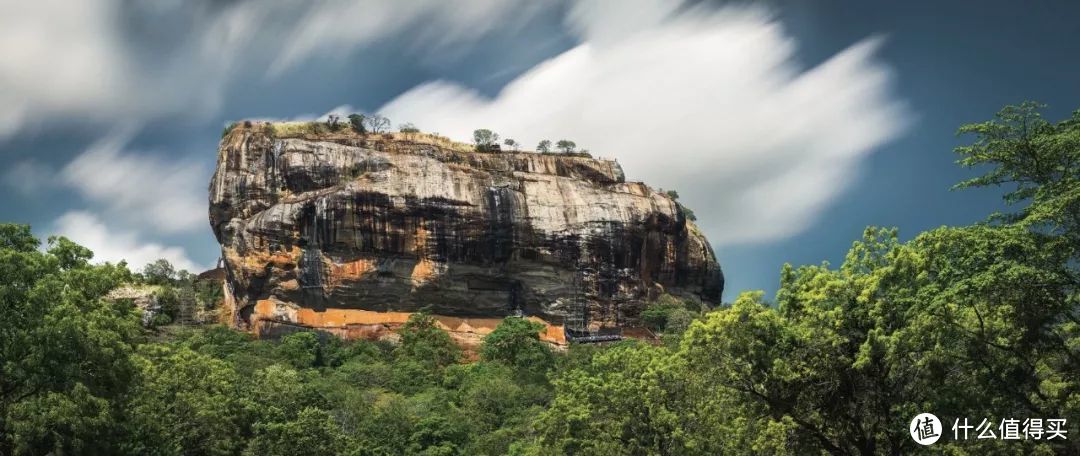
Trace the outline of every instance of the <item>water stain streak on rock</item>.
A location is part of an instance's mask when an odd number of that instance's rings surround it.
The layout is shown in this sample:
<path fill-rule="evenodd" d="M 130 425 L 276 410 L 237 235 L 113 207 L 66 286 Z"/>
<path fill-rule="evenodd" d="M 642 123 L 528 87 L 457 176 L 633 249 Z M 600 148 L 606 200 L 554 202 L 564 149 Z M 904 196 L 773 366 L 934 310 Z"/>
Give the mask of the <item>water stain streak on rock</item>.
<path fill-rule="evenodd" d="M 712 304 L 718 302 L 724 279 L 707 240 L 669 197 L 641 183 L 627 182 L 616 161 L 530 153 L 476 153 L 426 134 L 357 135 L 351 132 L 285 134 L 271 124 L 257 123 L 235 128 L 222 139 L 216 171 L 210 184 L 210 222 L 221 247 L 228 274 L 227 287 L 235 326 L 256 329 L 255 320 L 340 329 L 351 324 L 370 324 L 379 317 L 349 311 L 384 312 L 389 324 L 397 312 L 413 312 L 426 307 L 444 317 L 497 318 L 527 314 L 557 326 L 582 310 L 593 328 L 634 325 L 643 305 L 663 291 Z"/>

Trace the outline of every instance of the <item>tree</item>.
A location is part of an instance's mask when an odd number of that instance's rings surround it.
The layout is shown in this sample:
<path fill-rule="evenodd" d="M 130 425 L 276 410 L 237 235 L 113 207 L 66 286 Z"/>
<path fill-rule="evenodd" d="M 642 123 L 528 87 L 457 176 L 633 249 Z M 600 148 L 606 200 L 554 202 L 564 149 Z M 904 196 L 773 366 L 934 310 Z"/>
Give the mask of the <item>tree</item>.
<path fill-rule="evenodd" d="M 167 260 L 162 258 L 146 265 L 143 269 L 142 273 L 148 283 L 155 285 L 165 285 L 173 283 L 176 279 L 176 271 L 173 265 Z"/>
<path fill-rule="evenodd" d="M 539 333 L 545 329 L 543 325 L 523 318 L 513 317 L 507 317 L 491 333 L 484 337 L 480 353 L 482 358 L 486 361 L 502 362 L 520 369 L 528 369 L 540 372 L 544 372 L 553 366 L 554 360 L 552 352 L 548 345 L 539 339 Z"/>
<path fill-rule="evenodd" d="M 282 338 L 277 348 L 279 355 L 290 363 L 295 367 L 299 369 L 310 368 L 322 365 L 322 357 L 321 344 L 319 338 L 315 333 L 308 331 L 304 331 L 287 335 Z"/>
<path fill-rule="evenodd" d="M 540 141 L 536 147 L 536 151 L 542 153 L 548 153 L 551 151 L 552 143 L 550 140 L 545 139 Z"/>
<path fill-rule="evenodd" d="M 160 346 L 147 346 L 137 359 L 140 369 L 134 393 L 129 403 L 125 405 L 131 436 L 126 444 L 128 452 L 134 454 L 234 454 L 243 448 L 246 423 L 243 417 L 242 388 L 243 383 L 235 371 L 223 361 L 185 349 L 173 349 Z"/>
<path fill-rule="evenodd" d="M 363 134 L 367 134 L 366 123 L 366 119 L 364 115 L 355 113 L 348 116 L 351 127 L 356 133 Z"/>
<path fill-rule="evenodd" d="M 417 133 L 421 131 L 413 124 L 408 122 L 403 124 L 399 125 L 399 131 L 403 133 Z"/>
<path fill-rule="evenodd" d="M 996 220 L 1019 223 L 1023 226 L 1041 229 L 1068 237 L 1074 245 L 1080 245 L 1080 110 L 1074 112 L 1070 118 L 1055 124 L 1043 119 L 1039 110 L 1045 106 L 1034 102 L 1026 102 L 1016 106 L 1007 106 L 997 113 L 994 119 L 985 122 L 963 125 L 958 133 L 976 136 L 973 144 L 956 148 L 955 152 L 962 157 L 956 162 L 962 166 L 987 170 L 985 174 L 959 183 L 954 189 L 991 186 L 1010 188 L 1004 196 L 1005 202 L 1012 205 L 1026 204 L 1014 213 L 994 216 Z"/>
<path fill-rule="evenodd" d="M 1075 284 L 1070 282 L 1069 250 L 1065 240 L 1019 227 L 978 225 L 964 228 L 943 228 L 924 233 L 905 245 L 897 242 L 895 230 L 868 229 L 863 240 L 854 244 L 839 270 L 824 266 L 784 267 L 776 308 L 761 301 L 761 294 L 742 294 L 731 307 L 710 313 L 705 320 L 693 323 L 682 339 L 679 357 L 684 358 L 688 379 L 701 378 L 734 394 L 757 427 L 792 426 L 790 446 L 839 454 L 907 453 L 915 448 L 904 427 L 895 425 L 926 409 L 943 416 L 1052 416 L 1073 414 L 1077 377 L 1074 324 L 1069 315 L 1076 311 Z M 1034 452 L 1036 446 L 1065 448 L 1062 442 L 1028 442 L 1026 452 Z M 982 442 L 980 452 L 998 451 L 1000 443 Z M 1048 382 L 1060 386 L 1046 390 Z"/>
<path fill-rule="evenodd" d="M 271 456 L 289 456 L 297 454 L 300 449 L 305 455 L 326 456 L 334 456 L 343 453 L 345 441 L 340 428 L 329 413 L 321 409 L 308 407 L 302 410 L 295 419 L 283 422 L 269 422 L 257 423 L 254 427 L 254 435 L 242 454 L 246 456 L 264 455 Z"/>
<path fill-rule="evenodd" d="M 487 129 L 478 129 L 473 131 L 474 142 L 476 146 L 476 150 L 483 152 L 491 151 L 497 148 L 499 139 L 499 135 Z"/>
<path fill-rule="evenodd" d="M 673 302 L 668 302 L 663 300 L 659 300 L 650 304 L 641 312 L 640 319 L 643 324 L 654 332 L 662 332 L 666 327 L 669 319 L 674 310 L 678 308 L 677 304 Z"/>
<path fill-rule="evenodd" d="M 568 154 L 573 152 L 576 148 L 576 144 L 572 141 L 563 139 L 564 140 L 560 140 L 556 143 L 556 147 L 564 153 Z"/>
<path fill-rule="evenodd" d="M 407 448 L 407 454 L 411 454 L 427 456 L 450 456 L 462 454 L 460 448 L 468 438 L 467 431 L 462 427 L 461 423 L 452 421 L 446 417 L 438 415 L 431 415 L 421 419 L 417 424 L 415 429 L 409 437 L 409 444 Z"/>
<path fill-rule="evenodd" d="M 520 142 L 519 144 L 516 140 L 509 138 L 508 138 L 504 140 L 504 145 L 505 145 L 512 150 L 516 152 L 518 151 L 520 147 Z"/>
<path fill-rule="evenodd" d="M 387 131 L 390 127 L 391 123 L 389 119 L 379 114 L 372 114 L 365 117 L 364 121 L 368 130 L 373 133 L 382 133 Z"/>
<path fill-rule="evenodd" d="M 647 347 L 634 343 L 623 343 L 592 356 L 583 366 L 562 371 L 553 381 L 556 394 L 548 408 L 539 417 L 536 425 L 540 436 L 541 454 L 570 454 L 593 455 L 624 454 L 720 454 L 724 453 L 694 452 L 684 444 L 686 434 L 670 426 L 661 397 L 665 388 L 678 388 L 678 385 L 663 385 L 655 371 L 669 360 L 663 348 Z"/>
<path fill-rule="evenodd" d="M 426 312 L 421 311 L 411 315 L 408 320 L 399 331 L 401 338 L 401 344 L 396 350 L 398 356 L 418 361 L 432 367 L 444 367 L 457 362 L 460 356 L 460 350 L 453 342 L 447 333 L 438 327 L 434 318 Z"/>
<path fill-rule="evenodd" d="M 167 318 L 155 321 L 155 325 L 168 324 L 177 320 L 180 314 L 181 303 L 179 294 L 175 288 L 166 284 L 152 294 L 153 298 L 156 299 L 159 307 L 159 315 Z"/>
<path fill-rule="evenodd" d="M 131 385 L 135 370 L 129 356 L 139 335 L 138 319 L 131 304 L 103 299 L 108 292 L 132 276 L 124 265 L 89 265 L 93 252 L 64 238 L 52 238 L 46 251 L 37 250 L 40 244 L 27 225 L 0 224 L 0 386 L 0 454 L 91 453 L 111 453 L 117 451 L 118 432 L 113 424 L 119 418 L 112 402 L 126 394 Z"/>
<path fill-rule="evenodd" d="M 692 221 L 696 221 L 697 219 L 696 215 L 693 210 L 681 204 L 678 204 L 678 208 L 685 219 Z"/>

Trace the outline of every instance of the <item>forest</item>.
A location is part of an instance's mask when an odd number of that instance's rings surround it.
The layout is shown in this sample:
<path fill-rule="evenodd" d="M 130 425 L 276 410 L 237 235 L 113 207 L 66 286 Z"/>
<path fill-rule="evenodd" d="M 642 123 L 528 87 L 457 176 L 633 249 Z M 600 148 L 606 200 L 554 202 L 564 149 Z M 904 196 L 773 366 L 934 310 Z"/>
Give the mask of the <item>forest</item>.
<path fill-rule="evenodd" d="M 766 454 L 901 455 L 923 450 L 956 455 L 1080 454 L 1080 194 L 1080 111 L 1059 122 L 1044 119 L 1036 102 L 1006 107 L 990 120 L 959 128 L 968 145 L 955 149 L 958 164 L 979 174 L 955 188 L 999 188 L 1009 209 L 970 226 L 946 226 L 902 238 L 895 228 L 870 227 L 853 243 L 841 265 L 783 266 L 775 299 L 747 290 L 715 309 L 703 309 L 671 297 L 654 303 L 641 318 L 663 335 L 659 344 L 632 340 L 606 345 L 574 345 L 560 353 L 539 340 L 534 322 L 510 317 L 484 339 L 477 362 L 469 362 L 426 313 L 416 313 L 400 331 L 400 343 L 345 341 L 304 331 L 271 342 L 216 325 L 168 331 L 144 328 L 131 301 L 104 299 L 112 289 L 138 279 L 125 264 L 94 263 L 91 251 L 61 236 L 40 241 L 27 225 L 0 224 L 0 455 L 243 455 L 677 455 Z M 911 419 L 924 411 L 940 416 L 946 434 L 932 447 L 920 447 L 908 433 Z M 1067 419 L 1061 433 L 1006 439 L 998 422 Z M 999 438 L 978 440 L 975 425 L 986 419 Z M 970 422 L 972 431 L 955 439 L 953 424 Z"/>

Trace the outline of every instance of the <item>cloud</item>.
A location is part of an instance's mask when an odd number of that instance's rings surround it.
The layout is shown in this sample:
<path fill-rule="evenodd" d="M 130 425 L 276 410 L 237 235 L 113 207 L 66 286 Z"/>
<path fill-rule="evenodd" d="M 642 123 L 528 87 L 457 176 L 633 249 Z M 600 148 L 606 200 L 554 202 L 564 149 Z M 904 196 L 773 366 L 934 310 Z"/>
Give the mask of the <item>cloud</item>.
<path fill-rule="evenodd" d="M 539 12 L 558 4 L 547 2 L 480 0 L 446 2 L 439 0 L 395 1 L 391 0 L 298 2 L 289 0 L 241 0 L 229 2 L 196 2 L 153 0 L 44 0 L 6 5 L 0 19 L 0 90 L 0 140 L 47 121 L 74 121 L 107 127 L 134 121 L 145 122 L 163 118 L 204 119 L 216 113 L 229 84 L 242 78 L 262 77 L 268 69 L 276 76 L 315 57 L 338 57 L 392 36 L 409 41 L 403 56 L 442 53 L 467 46 L 495 30 L 519 27 Z"/>
<path fill-rule="evenodd" d="M 27 159 L 13 164 L 5 171 L 0 179 L 4 184 L 23 196 L 32 197 L 37 195 L 53 186 L 55 171 L 47 165 L 31 159 Z"/>
<path fill-rule="evenodd" d="M 4 6 L 4 14 L 0 16 L 0 61 L 0 102 L 0 139 L 15 132 L 31 118 L 58 112 L 86 112 L 97 110 L 120 112 L 135 108 L 116 96 L 129 82 L 127 65 L 121 54 L 121 43 L 116 40 L 114 10 L 106 0 L 92 0 L 73 2 L 58 0 L 44 0 Z"/>
<path fill-rule="evenodd" d="M 553 2 L 482 0 L 448 2 L 444 0 L 411 0 L 407 2 L 388 1 L 350 1 L 326 2 L 323 7 L 308 8 L 288 34 L 280 53 L 271 66 L 271 73 L 276 74 L 313 56 L 331 55 L 372 43 L 384 37 L 405 32 L 405 38 L 414 49 L 429 53 L 447 52 L 447 48 L 470 44 L 499 28 L 519 28 L 535 15 L 558 3 Z"/>
<path fill-rule="evenodd" d="M 575 5 L 566 21 L 584 39 L 580 45 L 529 70 L 490 99 L 459 85 L 441 80 L 423 84 L 395 98 L 378 111 L 394 120 L 408 120 L 426 129 L 468 139 L 475 128 L 490 128 L 530 146 L 541 139 L 571 139 L 596 154 L 617 157 L 631 179 L 645 180 L 652 186 L 678 189 L 684 203 L 695 209 L 713 245 L 750 244 L 792 236 L 813 224 L 824 208 L 852 182 L 864 157 L 905 130 L 907 119 L 903 105 L 889 94 L 891 70 L 872 59 L 879 40 L 871 38 L 849 47 L 815 68 L 804 70 L 794 62 L 795 42 L 785 34 L 781 25 L 760 8 L 676 9 L 663 2 L 635 1 L 637 9 L 620 3 L 597 1 Z"/>
<path fill-rule="evenodd" d="M 90 201 L 104 207 L 107 213 L 129 223 L 149 227 L 165 233 L 174 233 L 205 229 L 207 221 L 205 190 L 208 177 L 196 163 L 167 159 L 153 153 L 124 151 L 131 137 L 131 130 L 118 130 L 95 143 L 65 166 L 59 174 L 62 182 Z"/>
<path fill-rule="evenodd" d="M 347 118 L 350 114 L 363 112 L 364 111 L 347 104 L 337 106 L 322 114 L 308 113 L 296 115 L 289 117 L 255 117 L 246 119 L 255 122 L 305 122 L 318 121 L 323 122 L 327 121 L 330 115 L 336 115 L 343 119 Z"/>
<path fill-rule="evenodd" d="M 102 220 L 92 213 L 83 211 L 70 211 L 60 217 L 53 223 L 53 233 L 67 237 L 75 242 L 88 248 L 94 252 L 94 260 L 101 262 L 107 261 L 115 263 L 125 259 L 132 270 L 140 270 L 147 264 L 161 258 L 167 259 L 178 269 L 183 269 L 197 273 L 206 268 L 190 260 L 182 248 L 141 241 L 135 232 L 123 230 L 113 226 L 107 226 Z"/>

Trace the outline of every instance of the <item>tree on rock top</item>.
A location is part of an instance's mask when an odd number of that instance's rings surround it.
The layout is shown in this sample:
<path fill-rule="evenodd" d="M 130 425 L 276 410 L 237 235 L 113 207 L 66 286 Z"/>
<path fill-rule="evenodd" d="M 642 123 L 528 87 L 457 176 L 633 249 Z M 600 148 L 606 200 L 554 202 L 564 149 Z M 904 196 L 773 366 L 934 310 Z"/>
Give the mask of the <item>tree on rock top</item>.
<path fill-rule="evenodd" d="M 473 132 L 474 141 L 477 151 L 484 152 L 497 150 L 498 146 L 499 135 L 488 129 L 478 129 Z"/>

